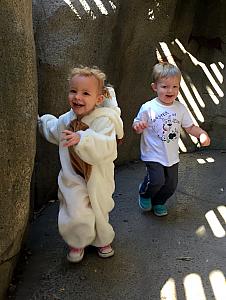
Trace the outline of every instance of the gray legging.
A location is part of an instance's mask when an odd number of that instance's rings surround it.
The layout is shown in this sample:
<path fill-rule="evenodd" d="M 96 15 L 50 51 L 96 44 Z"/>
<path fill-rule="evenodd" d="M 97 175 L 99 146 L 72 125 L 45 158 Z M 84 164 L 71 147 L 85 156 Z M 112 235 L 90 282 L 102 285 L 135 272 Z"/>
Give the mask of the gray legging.
<path fill-rule="evenodd" d="M 140 187 L 139 194 L 144 198 L 151 198 L 152 205 L 164 204 L 174 193 L 176 189 L 178 181 L 178 163 L 170 167 L 166 167 L 157 162 L 145 162 L 146 166 L 147 173 L 145 177 L 143 182 Z"/>

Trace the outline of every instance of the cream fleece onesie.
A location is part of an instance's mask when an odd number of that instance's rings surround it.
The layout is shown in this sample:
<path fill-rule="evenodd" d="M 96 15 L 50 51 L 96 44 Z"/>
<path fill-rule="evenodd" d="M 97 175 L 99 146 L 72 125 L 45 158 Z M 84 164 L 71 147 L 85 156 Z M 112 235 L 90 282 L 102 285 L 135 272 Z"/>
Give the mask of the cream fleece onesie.
<path fill-rule="evenodd" d="M 68 128 L 70 122 L 77 118 L 72 109 L 58 118 L 48 114 L 40 117 L 38 122 L 40 133 L 50 142 L 59 145 L 59 153 L 62 168 L 58 177 L 58 197 L 60 201 L 60 205 L 58 219 L 59 232 L 68 245 L 78 248 L 82 248 L 88 245 L 99 247 L 107 245 L 113 241 L 115 234 L 113 229 L 109 222 L 109 212 L 114 208 L 114 203 L 112 196 L 115 188 L 114 177 L 114 161 L 117 157 L 117 146 L 116 137 L 121 140 L 123 136 L 123 124 L 120 115 L 120 108 L 115 106 L 111 108 L 107 107 L 99 107 L 87 115 L 83 117 L 81 121 L 90 127 L 84 131 L 77 131 L 81 137 L 80 141 L 77 145 L 73 146 L 76 154 L 85 162 L 92 166 L 92 170 L 88 182 L 74 171 L 70 159 L 68 148 L 62 145 L 66 142 L 62 140 L 62 131 Z"/>

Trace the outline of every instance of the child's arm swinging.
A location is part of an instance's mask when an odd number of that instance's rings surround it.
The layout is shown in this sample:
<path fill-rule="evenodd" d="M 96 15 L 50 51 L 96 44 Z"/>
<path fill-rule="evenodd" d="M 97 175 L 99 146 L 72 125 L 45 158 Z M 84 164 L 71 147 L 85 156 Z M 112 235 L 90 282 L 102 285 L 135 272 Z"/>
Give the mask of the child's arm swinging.
<path fill-rule="evenodd" d="M 184 128 L 187 133 L 199 139 L 202 146 L 209 146 L 210 144 L 210 139 L 206 131 L 205 131 L 201 128 L 197 126 L 193 125 L 187 128 Z"/>

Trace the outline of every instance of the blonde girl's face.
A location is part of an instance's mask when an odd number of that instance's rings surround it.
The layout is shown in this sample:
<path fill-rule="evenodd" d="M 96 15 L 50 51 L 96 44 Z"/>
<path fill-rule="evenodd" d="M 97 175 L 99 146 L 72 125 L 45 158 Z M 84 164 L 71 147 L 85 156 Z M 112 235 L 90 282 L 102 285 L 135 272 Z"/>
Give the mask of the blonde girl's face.
<path fill-rule="evenodd" d="M 68 100 L 70 105 L 74 112 L 77 116 L 80 119 L 87 115 L 94 110 L 96 105 L 98 105 L 102 103 L 104 98 L 100 93 L 98 86 L 98 80 L 93 76 L 88 76 L 76 75 L 71 78 L 71 79 L 69 83 L 69 89 Z"/>
<path fill-rule="evenodd" d="M 178 76 L 172 76 L 168 77 L 160 78 L 156 83 L 152 83 L 152 88 L 157 94 L 159 100 L 165 105 L 169 105 L 173 104 L 173 103 L 177 97 L 179 92 L 180 82 L 180 77 Z"/>

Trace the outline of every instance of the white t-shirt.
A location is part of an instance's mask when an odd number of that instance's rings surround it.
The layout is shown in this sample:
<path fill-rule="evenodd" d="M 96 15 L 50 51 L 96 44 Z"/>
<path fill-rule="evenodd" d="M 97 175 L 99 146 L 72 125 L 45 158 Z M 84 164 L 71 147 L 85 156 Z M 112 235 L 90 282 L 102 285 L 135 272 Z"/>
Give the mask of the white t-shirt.
<path fill-rule="evenodd" d="M 192 126 L 193 122 L 190 115 L 188 111 L 184 105 L 178 101 L 174 101 L 172 105 L 168 106 L 161 103 L 158 99 L 159 98 L 155 98 L 147 102 L 142 105 L 134 122 L 145 121 L 148 123 L 148 127 L 145 129 L 141 135 L 141 141 L 140 145 L 141 151 L 141 159 L 144 161 L 151 161 L 158 162 L 165 166 L 171 166 L 179 162 L 179 145 L 178 143 L 180 135 L 181 127 L 186 128 Z"/>

